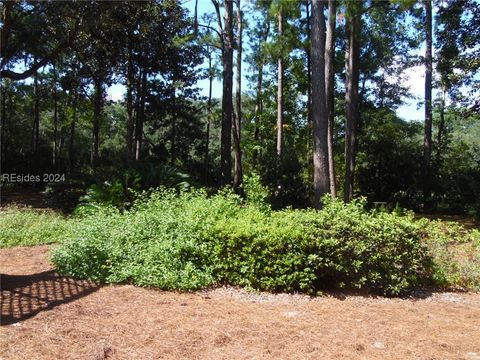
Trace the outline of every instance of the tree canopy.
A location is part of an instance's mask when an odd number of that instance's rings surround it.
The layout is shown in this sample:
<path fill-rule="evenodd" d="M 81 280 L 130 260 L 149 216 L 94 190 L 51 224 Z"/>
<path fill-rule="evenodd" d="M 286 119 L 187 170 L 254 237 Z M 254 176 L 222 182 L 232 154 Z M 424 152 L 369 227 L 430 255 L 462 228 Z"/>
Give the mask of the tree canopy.
<path fill-rule="evenodd" d="M 186 185 L 213 188 L 232 186 L 241 195 L 243 174 L 258 174 L 274 207 L 321 207 L 321 197 L 327 193 L 349 200 L 364 195 L 373 207 L 375 203 L 396 204 L 416 210 L 480 214 L 480 5 L 468 0 L 350 1 L 216 0 L 187 3 L 171 0 L 149 0 L 141 1 L 1 1 L 1 12 L 1 173 L 65 174 L 65 183 L 39 186 L 87 187 L 95 183 L 120 181 L 126 194 L 132 188 Z M 398 109 L 409 103 L 413 112 L 416 101 L 427 110 L 415 120 L 401 119 Z M 412 83 L 422 83 L 424 93 L 412 92 Z M 1 186 L 33 186 L 29 184 L 12 184 L 4 181 Z"/>

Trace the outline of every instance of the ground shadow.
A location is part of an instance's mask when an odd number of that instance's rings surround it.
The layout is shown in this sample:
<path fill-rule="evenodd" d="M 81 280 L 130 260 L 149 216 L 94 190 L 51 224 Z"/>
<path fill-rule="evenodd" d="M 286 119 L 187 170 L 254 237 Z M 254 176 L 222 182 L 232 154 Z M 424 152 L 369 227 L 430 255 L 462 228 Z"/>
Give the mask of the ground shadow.
<path fill-rule="evenodd" d="M 24 320 L 34 316 L 42 311 L 49 310 L 59 305 L 74 301 L 91 293 L 99 289 L 101 285 L 91 281 L 85 280 L 78 280 L 60 276 L 52 270 L 39 273 L 27 275 L 16 275 L 0 274 L 1 302 L 1 308 L 0 325 L 10 325 Z"/>

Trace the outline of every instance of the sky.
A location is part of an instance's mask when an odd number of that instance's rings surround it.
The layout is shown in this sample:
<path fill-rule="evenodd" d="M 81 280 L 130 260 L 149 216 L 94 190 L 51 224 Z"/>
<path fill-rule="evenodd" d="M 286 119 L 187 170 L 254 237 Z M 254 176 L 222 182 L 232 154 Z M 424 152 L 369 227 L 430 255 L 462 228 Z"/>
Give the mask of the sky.
<path fill-rule="evenodd" d="M 422 101 L 424 94 L 425 69 L 421 66 L 416 66 L 405 71 L 405 83 L 415 99 L 405 99 L 405 104 L 397 109 L 397 115 L 403 119 L 408 121 L 417 120 L 422 120 L 424 117 L 424 109 L 423 105 L 417 106 L 418 103 Z M 108 89 L 109 97 L 114 101 L 122 99 L 126 91 L 124 86 L 120 84 L 115 84 Z M 199 20 L 203 14 L 215 12 L 211 0 L 198 0 L 198 15 Z M 221 98 L 222 92 L 222 86 L 221 81 L 215 80 L 213 84 L 213 89 L 212 93 L 214 98 Z M 201 96 L 208 96 L 208 79 L 198 81 L 197 85 L 200 89 Z M 181 2 L 190 12 L 193 16 L 194 11 L 195 0 L 185 0 Z M 242 63 L 243 77 L 242 91 L 245 91 L 247 82 L 246 76 L 248 67 L 246 63 Z M 244 44 L 248 44 L 248 38 L 244 37 Z M 207 67 L 205 62 L 202 67 Z M 245 4 L 249 0 L 244 0 Z M 435 97 L 435 90 L 433 95 Z M 425 51 L 421 49 L 420 51 Z"/>

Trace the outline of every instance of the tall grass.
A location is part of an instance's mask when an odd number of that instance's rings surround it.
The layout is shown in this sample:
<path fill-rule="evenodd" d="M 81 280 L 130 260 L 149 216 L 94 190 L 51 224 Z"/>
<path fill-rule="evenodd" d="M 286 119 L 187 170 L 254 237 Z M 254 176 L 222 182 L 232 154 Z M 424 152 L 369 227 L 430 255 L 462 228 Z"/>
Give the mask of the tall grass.
<path fill-rule="evenodd" d="M 70 225 L 68 220 L 64 216 L 52 211 L 40 211 L 29 208 L 9 207 L 0 209 L 0 248 L 16 246 L 27 246 L 56 243 L 69 236 Z"/>

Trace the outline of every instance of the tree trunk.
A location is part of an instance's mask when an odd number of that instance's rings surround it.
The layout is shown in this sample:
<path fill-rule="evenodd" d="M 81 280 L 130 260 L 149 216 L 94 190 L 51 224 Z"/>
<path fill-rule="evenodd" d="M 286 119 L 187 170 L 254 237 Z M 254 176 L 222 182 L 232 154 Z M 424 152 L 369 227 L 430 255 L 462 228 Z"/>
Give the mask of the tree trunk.
<path fill-rule="evenodd" d="M 2 147 L 3 151 L 0 165 L 1 169 L 5 169 L 4 166 L 7 160 L 6 160 L 9 153 L 9 145 L 11 136 L 8 136 L 11 134 L 7 130 L 7 119 L 12 119 L 14 111 L 13 107 L 12 94 L 8 95 L 5 88 L 5 94 L 4 103 L 1 110 L 6 112 L 4 116 L 2 116 L 3 120 L 2 125 L 3 136 L 2 141 Z M 6 103 L 8 98 L 8 104 Z M 3 106 L 6 108 L 3 110 Z"/>
<path fill-rule="evenodd" d="M 321 208 L 321 198 L 324 194 L 329 192 L 328 152 L 327 142 L 328 120 L 328 116 L 326 104 L 325 79 L 325 25 L 323 9 L 323 2 L 320 0 L 312 0 L 311 35 L 312 85 L 312 110 L 313 132 L 313 153 L 314 175 L 315 207 Z"/>
<path fill-rule="evenodd" d="M 350 3 L 351 7 L 347 13 L 347 31 L 346 64 L 346 120 L 345 143 L 345 158 L 346 164 L 344 197 L 344 201 L 348 203 L 352 200 L 353 194 L 355 165 L 356 157 L 357 132 L 359 113 L 359 97 L 358 93 L 359 83 L 359 39 L 361 28 L 361 3 Z"/>
<path fill-rule="evenodd" d="M 53 64 L 53 89 L 54 111 L 54 116 L 53 121 L 54 125 L 53 142 L 53 169 L 58 170 L 58 116 L 58 112 L 57 89 L 56 66 L 54 62 Z"/>
<path fill-rule="evenodd" d="M 440 165 L 441 157 L 443 150 L 444 141 L 445 133 L 445 101 L 446 91 L 447 90 L 443 89 L 442 94 L 442 98 L 440 108 L 440 116 L 438 128 L 437 139 L 437 152 L 436 156 L 437 164 Z"/>
<path fill-rule="evenodd" d="M 72 104 L 73 108 L 73 116 L 72 121 L 70 127 L 70 132 L 69 151 L 69 155 L 70 173 L 74 173 L 75 158 L 74 147 L 75 149 L 74 142 L 75 130 L 77 119 L 78 94 L 78 89 L 77 85 L 75 85 L 74 96 Z"/>
<path fill-rule="evenodd" d="M 32 152 L 34 156 L 34 158 L 37 152 L 39 141 L 39 125 L 40 119 L 39 115 L 40 99 L 38 84 L 38 76 L 35 72 L 34 81 L 34 118 L 32 130 Z"/>
<path fill-rule="evenodd" d="M 126 134 L 127 156 L 128 161 L 133 158 L 134 136 L 134 128 L 133 105 L 133 98 L 134 76 L 134 71 L 133 64 L 132 55 L 130 52 L 127 67 L 127 94 L 126 98 L 127 118 L 127 130 Z"/>
<path fill-rule="evenodd" d="M 242 116 L 241 95 L 241 80 L 242 58 L 242 49 L 243 15 L 240 6 L 240 0 L 237 0 L 237 57 L 236 62 L 237 62 L 236 85 L 236 114 L 234 124 L 234 140 L 235 147 L 234 176 L 234 180 L 233 184 L 235 189 L 239 189 L 241 185 L 243 176 L 242 169 L 241 137 Z"/>
<path fill-rule="evenodd" d="M 198 36 L 198 4 L 198 0 L 195 0 L 194 13 L 194 33 L 196 39 Z"/>
<path fill-rule="evenodd" d="M 261 47 L 267 40 L 270 28 L 270 23 L 267 15 L 265 19 L 264 26 L 263 38 L 259 38 L 259 56 L 258 67 L 257 90 L 256 96 L 255 119 L 255 124 L 254 135 L 255 145 L 259 145 L 258 143 L 260 139 L 260 123 L 259 118 L 263 111 L 262 88 L 263 90 L 263 70 L 264 62 L 263 57 L 261 53 Z M 260 154 L 260 150 L 256 149 L 253 154 L 253 162 L 255 165 Z"/>
<path fill-rule="evenodd" d="M 310 124 L 312 120 L 312 95 L 311 72 L 311 59 L 310 46 L 306 49 L 307 65 L 307 82 L 308 86 L 307 93 L 307 120 Z M 310 11 L 310 3 L 308 0 L 305 4 L 306 9 L 307 31 L 307 41 L 310 45 L 311 41 L 311 29 L 310 24 L 311 20 Z"/>
<path fill-rule="evenodd" d="M 212 55 L 209 47 L 208 52 L 209 76 L 209 93 L 208 97 L 207 110 L 208 114 L 207 116 L 206 135 L 206 140 L 204 158 L 204 182 L 207 183 L 208 174 L 209 158 L 210 128 L 211 124 L 212 106 L 212 87 L 213 83 L 214 75 L 212 67 Z"/>
<path fill-rule="evenodd" d="M 260 123 L 259 118 L 263 110 L 262 92 L 263 80 L 263 62 L 259 64 L 258 72 L 257 87 L 255 114 L 254 142 L 258 148 L 260 137 Z M 260 148 L 254 149 L 252 162 L 255 164 L 257 163 L 258 157 L 260 154 Z"/>
<path fill-rule="evenodd" d="M 176 155 L 176 98 L 175 79 L 173 79 L 172 90 L 172 97 L 171 102 L 172 100 L 171 123 L 171 146 L 170 150 L 171 160 L 171 165 L 173 166 L 175 165 Z"/>
<path fill-rule="evenodd" d="M 103 94 L 103 81 L 98 78 L 94 80 L 95 95 L 94 93 L 94 112 L 93 117 L 92 138 L 91 157 L 90 162 L 93 169 L 98 165 L 99 151 L 99 139 L 100 125 L 103 108 Z"/>
<path fill-rule="evenodd" d="M 135 149 L 135 160 L 138 161 L 141 159 L 142 146 L 143 142 L 143 131 L 145 112 L 145 105 L 146 87 L 147 73 L 145 69 L 142 70 L 140 89 L 140 102 L 137 117 L 137 123 L 135 127 L 136 134 L 135 137 L 136 144 Z"/>
<path fill-rule="evenodd" d="M 337 195 L 336 190 L 336 176 L 335 171 L 333 142 L 335 110 L 334 105 L 334 98 L 335 80 L 334 76 L 335 40 L 336 12 L 336 0 L 328 0 L 328 7 L 329 12 L 328 17 L 328 25 L 326 33 L 325 56 L 325 72 L 326 94 L 326 103 L 328 115 L 328 152 L 329 174 L 330 191 L 332 198 L 336 198 Z"/>
<path fill-rule="evenodd" d="M 231 147 L 232 139 L 231 140 L 232 128 L 233 104 L 233 92 L 232 88 L 233 82 L 233 0 L 224 0 L 225 7 L 224 18 L 224 27 L 222 35 L 223 39 L 222 53 L 223 73 L 222 110 L 221 143 L 221 185 L 223 186 L 231 184 L 232 173 Z"/>
<path fill-rule="evenodd" d="M 432 7 L 431 0 L 424 0 L 425 6 L 425 33 L 426 39 L 425 62 L 425 115 L 424 138 L 424 201 L 428 199 L 430 190 L 431 164 L 432 140 Z"/>
<path fill-rule="evenodd" d="M 278 68 L 277 91 L 277 138 L 276 149 L 277 155 L 280 159 L 282 157 L 283 147 L 283 71 L 283 54 L 281 54 L 278 59 Z M 283 13 L 280 8 L 278 15 L 278 40 L 281 45 L 283 34 Z"/>
<path fill-rule="evenodd" d="M 1 109 L 0 130 L 0 169 L 2 169 L 5 162 L 5 135 L 6 115 L 6 111 L 7 91 L 5 86 L 2 90 L 1 95 L 2 95 L 1 100 Z"/>

